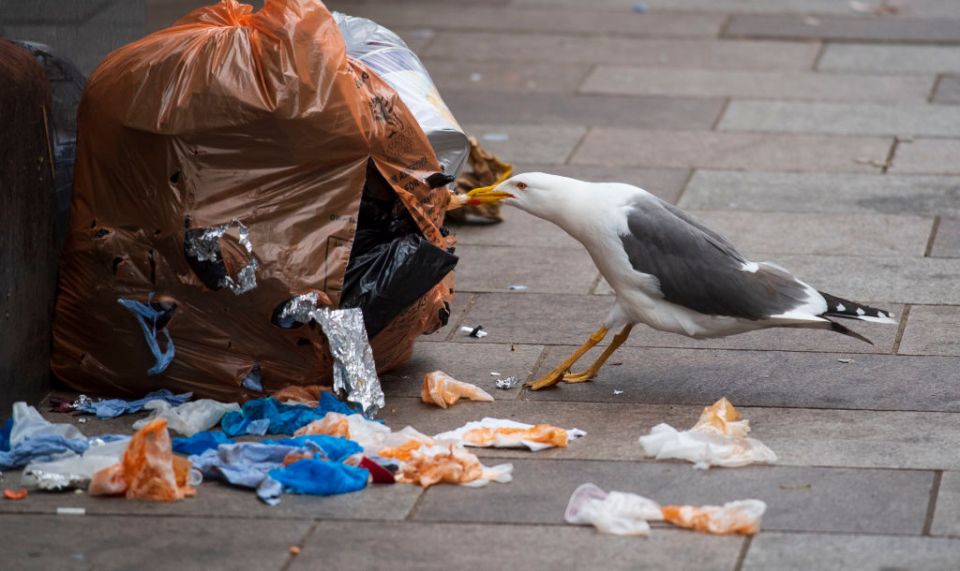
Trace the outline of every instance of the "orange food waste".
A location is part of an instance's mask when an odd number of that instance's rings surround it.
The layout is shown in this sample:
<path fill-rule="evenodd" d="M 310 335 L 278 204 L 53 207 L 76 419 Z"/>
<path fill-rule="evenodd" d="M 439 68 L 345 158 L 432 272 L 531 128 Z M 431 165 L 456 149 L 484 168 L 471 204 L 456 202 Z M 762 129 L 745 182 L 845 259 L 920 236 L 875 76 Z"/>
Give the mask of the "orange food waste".
<path fill-rule="evenodd" d="M 10 500 L 23 500 L 28 496 L 28 492 L 26 488 L 15 489 L 4 489 L 3 494 L 4 498 Z"/>
<path fill-rule="evenodd" d="M 508 427 L 492 428 L 475 428 L 464 433 L 463 440 L 467 443 L 483 447 L 491 446 L 499 442 L 509 441 L 513 442 L 528 441 L 548 444 L 557 447 L 567 447 L 568 433 L 565 429 L 546 424 L 539 424 L 528 428 L 512 428 Z"/>
<path fill-rule="evenodd" d="M 759 531 L 761 517 L 765 509 L 765 504 L 756 500 L 746 500 L 735 502 L 731 502 L 722 506 L 691 506 L 671 505 L 662 507 L 663 520 L 669 523 L 696 531 L 720 535 L 734 533 L 744 535 L 754 535 Z"/>
<path fill-rule="evenodd" d="M 313 435 L 326 435 L 350 439 L 350 435 L 349 422 L 347 416 L 340 413 L 333 412 L 329 412 L 321 419 L 313 421 L 306 425 L 295 431 L 294 436 Z"/>
<path fill-rule="evenodd" d="M 151 422 L 135 433 L 126 450 L 120 463 L 108 467 L 94 474 L 89 489 L 90 495 L 124 495 L 129 499 L 140 499 L 160 501 L 174 501 L 196 494 L 195 489 L 187 484 L 191 464 L 188 459 L 173 455 L 172 446 L 166 420 L 161 418 Z"/>
<path fill-rule="evenodd" d="M 421 401 L 427 404 L 433 404 L 442 408 L 446 408 L 454 404 L 463 398 L 475 401 L 493 402 L 494 398 L 489 394 L 475 385 L 455 380 L 447 374 L 441 371 L 435 371 L 425 375 L 421 390 Z"/>

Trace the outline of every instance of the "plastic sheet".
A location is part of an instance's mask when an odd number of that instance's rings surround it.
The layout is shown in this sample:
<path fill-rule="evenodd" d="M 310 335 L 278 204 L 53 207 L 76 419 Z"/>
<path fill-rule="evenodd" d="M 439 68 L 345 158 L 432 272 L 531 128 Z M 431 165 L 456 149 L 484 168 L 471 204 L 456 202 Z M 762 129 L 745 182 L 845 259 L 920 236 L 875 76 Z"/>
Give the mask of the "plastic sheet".
<path fill-rule="evenodd" d="M 227 436 L 237 436 L 247 434 L 251 422 L 265 421 L 266 434 L 294 434 L 297 430 L 315 420 L 321 420 L 329 411 L 345 414 L 354 414 L 353 410 L 330 393 L 323 392 L 320 396 L 320 401 L 316 407 L 297 404 L 283 404 L 272 398 L 257 399 L 245 402 L 240 411 L 226 412 L 221 421 L 221 427 Z"/>
<path fill-rule="evenodd" d="M 435 371 L 426 374 L 421 388 L 421 401 L 427 404 L 432 404 L 445 409 L 464 398 L 474 401 L 493 402 L 494 398 L 485 391 L 474 385 L 456 380 L 441 371 Z"/>
<path fill-rule="evenodd" d="M 165 419 L 156 419 L 135 433 L 124 452 L 121 462 L 96 472 L 91 481 L 89 491 L 90 495 L 125 495 L 127 499 L 139 499 L 159 501 L 176 501 L 195 494 L 195 489 L 188 483 L 190 467 L 189 461 L 173 454 L 171 443 Z"/>
<path fill-rule="evenodd" d="M 157 418 L 162 418 L 166 420 L 170 430 L 189 436 L 208 430 L 218 424 L 227 412 L 240 410 L 240 405 L 236 403 L 224 403 L 208 399 L 200 399 L 200 400 L 188 402 L 178 406 L 171 406 L 167 401 L 161 400 L 148 401 L 143 409 L 153 411 L 150 417 L 134 422 L 133 429 L 141 428 Z"/>
<path fill-rule="evenodd" d="M 316 291 L 323 307 L 339 308 L 358 223 L 359 209 L 370 163 L 425 241 L 443 253 L 453 243 L 440 231 L 450 192 L 429 182 L 442 168 L 416 117 L 395 90 L 364 63 L 349 57 L 342 37 L 328 9 L 314 0 L 267 0 L 261 10 L 227 0 L 193 11 L 173 25 L 112 52 L 89 78 L 79 112 L 79 139 L 71 220 L 61 261 L 51 366 L 58 377 L 81 392 L 138 395 L 161 386 L 227 402 L 250 397 L 241 381 L 259 363 L 264 393 L 271 393 L 291 384 L 330 384 L 332 362 L 324 337 L 311 327 L 282 328 L 271 321 L 275 309 L 294 297 Z M 378 371 L 388 370 L 409 358 L 416 336 L 439 329 L 453 293 L 449 274 L 409 303 L 370 339 Z M 152 377 L 145 372 L 156 364 L 137 321 L 116 301 L 119 297 L 147 305 L 150 292 L 154 303 L 177 304 L 166 326 L 177 353 L 166 369 Z M 217 256 L 212 262 L 241 287 L 213 289 L 186 246 L 191 236 L 228 225 L 225 232 L 206 243 Z M 242 287 L 241 273 L 255 262 L 250 289 Z"/>
<path fill-rule="evenodd" d="M 207 450 L 216 450 L 221 444 L 233 444 L 234 441 L 221 432 L 199 432 L 185 438 L 180 437 L 172 439 L 172 446 L 175 453 L 191 456 L 201 454 Z"/>
<path fill-rule="evenodd" d="M 302 459 L 282 468 L 273 469 L 269 473 L 269 477 L 281 484 L 284 491 L 300 494 L 327 496 L 357 491 L 366 487 L 370 474 L 367 469 L 345 465 L 341 463 L 312 459 Z"/>
<path fill-rule="evenodd" d="M 514 448 L 526 447 L 532 451 L 537 451 L 553 447 L 566 447 L 568 442 L 586 435 L 581 429 L 565 429 L 545 424 L 531 425 L 510 420 L 486 417 L 480 421 L 473 421 L 455 430 L 435 435 L 435 439 L 456 441 L 466 446 L 481 447 Z"/>
<path fill-rule="evenodd" d="M 689 430 L 681 432 L 666 424 L 659 424 L 652 429 L 650 434 L 639 438 L 647 456 L 653 456 L 659 459 L 681 459 L 693 462 L 696 468 L 706 469 L 711 466 L 732 467 L 744 466 L 753 463 L 775 463 L 778 457 L 772 450 L 758 440 L 746 436 L 750 432 L 749 421 L 741 418 L 739 413 L 726 398 L 722 398 L 704 410 L 695 426 Z"/>
<path fill-rule="evenodd" d="M 139 412 L 144 408 L 146 404 L 152 401 L 162 400 L 172 405 L 181 405 L 193 397 L 192 393 L 175 394 L 166 388 L 151 392 L 142 398 L 134 400 L 112 399 L 94 400 L 81 396 L 74 408 L 78 411 L 94 414 L 100 419 L 114 418 L 126 414 L 131 414 Z"/>
<path fill-rule="evenodd" d="M 23 484 L 34 486 L 41 490 L 60 491 L 75 488 L 86 488 L 94 474 L 119 462 L 129 443 L 129 438 L 109 442 L 100 442 L 91 446 L 81 455 L 71 454 L 61 459 L 48 462 L 32 462 L 24 468 L 22 479 Z"/>

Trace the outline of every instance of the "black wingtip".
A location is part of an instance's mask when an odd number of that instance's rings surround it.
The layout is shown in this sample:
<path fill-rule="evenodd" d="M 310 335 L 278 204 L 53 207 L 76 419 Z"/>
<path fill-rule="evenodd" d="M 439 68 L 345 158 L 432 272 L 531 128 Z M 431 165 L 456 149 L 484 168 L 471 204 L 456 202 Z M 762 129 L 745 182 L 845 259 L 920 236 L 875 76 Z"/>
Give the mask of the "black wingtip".
<path fill-rule="evenodd" d="M 831 329 L 836 332 L 858 339 L 867 343 L 871 345 L 874 345 L 871 340 L 860 334 L 836 322 L 830 321 Z"/>

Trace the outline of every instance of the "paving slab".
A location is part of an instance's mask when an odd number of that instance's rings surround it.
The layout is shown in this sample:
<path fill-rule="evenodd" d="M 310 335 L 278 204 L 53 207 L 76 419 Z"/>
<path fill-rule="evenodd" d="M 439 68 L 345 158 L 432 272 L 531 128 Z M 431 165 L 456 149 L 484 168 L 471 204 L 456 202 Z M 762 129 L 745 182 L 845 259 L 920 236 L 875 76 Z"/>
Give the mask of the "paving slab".
<path fill-rule="evenodd" d="M 751 170 L 866 172 L 880 171 L 870 161 L 885 161 L 892 143 L 891 138 L 875 137 L 838 137 L 819 135 L 794 135 L 697 131 L 679 131 L 612 129 L 597 128 L 590 131 L 570 162 L 577 164 L 593 164 L 684 168 L 689 167 L 718 169 Z"/>
<path fill-rule="evenodd" d="M 956 285 L 960 279 L 960 259 L 951 258 L 880 257 L 823 256 L 779 255 L 775 261 L 817 288 L 850 300 L 887 300 L 898 303 L 937 304 L 960 304 L 960 289 Z"/>
<path fill-rule="evenodd" d="M 697 470 L 688 464 L 581 461 L 575 460 L 514 460 L 514 478 L 511 483 L 474 489 L 465 494 L 456 488 L 436 486 L 427 490 L 414 517 L 418 521 L 442 522 L 562 524 L 564 509 L 570 494 L 582 483 L 592 482 L 604 489 L 637 493 L 665 504 L 720 504 L 737 499 L 756 498 L 769 504 L 762 523 L 765 530 L 869 532 L 909 535 L 921 532 L 934 473 L 925 471 L 774 467 L 747 467 L 734 470 Z M 889 490 L 898 490 L 896 495 L 888 494 Z"/>
<path fill-rule="evenodd" d="M 726 27 L 723 36 L 731 38 L 816 40 L 836 41 L 849 40 L 868 42 L 951 43 L 960 42 L 960 30 L 955 21 L 944 19 L 913 19 L 904 17 L 890 18 L 865 17 L 861 15 L 817 17 L 786 14 L 752 14 L 733 16 Z"/>
<path fill-rule="evenodd" d="M 172 503 L 128 500 L 122 498 L 92 497 L 86 494 L 62 494 L 32 493 L 24 500 L 15 502 L 7 501 L 0 503 L 0 514 L 21 514 L 54 515 L 60 507 L 85 508 L 87 518 L 96 519 L 106 516 L 143 516 L 158 520 L 173 518 L 214 518 L 221 522 L 239 519 L 278 520 L 305 519 L 325 519 L 340 520 L 359 519 L 402 520 L 408 515 L 420 496 L 421 490 L 416 486 L 371 485 L 362 491 L 330 497 L 285 495 L 279 505 L 271 507 L 264 504 L 258 499 L 254 490 L 232 487 L 217 481 L 202 483 L 195 497 Z M 19 472 L 5 474 L 9 486 L 19 483 Z"/>
<path fill-rule="evenodd" d="M 960 47 L 949 46 L 882 45 L 872 44 L 828 44 L 817 65 L 817 69 L 823 71 L 847 71 L 889 74 L 922 74 L 955 72 L 960 71 Z"/>
<path fill-rule="evenodd" d="M 726 237 L 741 251 L 759 254 L 800 254 L 890 256 L 923 256 L 933 224 L 933 217 L 923 217 L 868 214 L 815 214 L 764 212 L 741 212 L 725 210 L 691 210 L 689 212 Z"/>
<path fill-rule="evenodd" d="M 519 284 L 527 287 L 529 293 L 574 293 L 589 294 L 600 274 L 585 249 L 549 249 L 521 246 L 479 246 L 463 245 L 456 250 L 460 260 L 457 278 L 459 291 L 486 292 L 501 292 L 510 291 L 509 286 Z M 515 292 L 520 296 L 524 292 Z"/>
<path fill-rule="evenodd" d="M 524 392 L 523 399 L 542 401 L 708 405 L 724 395 L 740 406 L 793 407 L 828 409 L 960 412 L 960 386 L 956 382 L 957 358 L 878 355 L 839 355 L 825 353 L 695 349 L 669 349 L 624 347 L 610 361 L 623 364 L 603 367 L 594 382 L 562 385 L 556 388 Z M 549 347 L 538 373 L 547 371 L 572 352 L 573 347 Z M 623 394 L 614 394 L 614 389 L 623 390 Z"/>
<path fill-rule="evenodd" d="M 425 53 L 427 57 L 475 61 L 501 60 L 568 63 L 586 63 L 625 64 L 645 66 L 720 69 L 768 69 L 791 70 L 810 69 L 819 51 L 819 45 L 786 42 L 685 40 L 638 39 L 612 36 L 606 37 L 582 37 L 558 34 L 532 34 L 440 32 Z"/>
<path fill-rule="evenodd" d="M 960 108 L 950 106 L 912 105 L 875 105 L 860 103 L 831 103 L 741 100 L 731 102 L 718 125 L 719 130 L 764 132 L 827 133 L 842 135 L 870 135 L 931 136 L 948 137 L 960 135 Z"/>
<path fill-rule="evenodd" d="M 960 76 L 952 75 L 941 76 L 938 83 L 931 102 L 943 104 L 960 104 Z"/>
<path fill-rule="evenodd" d="M 458 342 L 547 344 L 552 345 L 578 345 L 597 329 L 612 306 L 614 300 L 608 295 L 584 295 L 524 294 L 511 293 L 507 294 L 480 294 L 467 316 L 466 322 L 484 324 L 490 335 L 482 339 L 465 338 L 455 336 L 450 339 Z M 746 333 L 722 339 L 706 340 L 693 340 L 681 335 L 657 331 L 645 326 L 636 327 L 627 341 L 626 346 L 688 348 L 713 348 L 856 353 L 891 353 L 897 328 L 889 325 L 850 321 L 847 326 L 871 339 L 874 345 L 826 331 L 775 329 Z M 877 301 L 876 305 L 900 315 L 902 306 Z M 601 345 L 609 343 L 609 337 Z"/>
<path fill-rule="evenodd" d="M 467 91 L 445 91 L 443 98 L 459 121 L 467 123 L 488 121 L 492 118 L 501 123 L 541 125 L 584 125 L 591 126 L 678 129 L 710 129 L 716 122 L 726 103 L 723 99 L 684 98 L 655 96 L 638 96 L 551 94 L 495 93 L 486 92 L 481 85 L 479 89 Z"/>
<path fill-rule="evenodd" d="M 903 173 L 960 174 L 960 167 L 955 158 L 960 155 L 960 140 L 954 139 L 915 139 L 911 141 L 902 141 L 898 144 L 890 172 Z"/>
<path fill-rule="evenodd" d="M 290 546 L 298 544 L 310 531 L 311 521 L 282 522 L 258 520 L 232 521 L 207 519 L 128 517 L 52 516 L 28 516 L 5 514 L 0 516 L 0 547 L 4 554 L 3 566 L 7 569 L 28 570 L 95 569 L 99 570 L 130 569 L 152 570 L 157 569 L 210 570 L 248 568 L 280 570 L 288 560 Z"/>
<path fill-rule="evenodd" d="M 778 466 L 803 466 L 914 469 L 958 469 L 960 457 L 942 452 L 960 444 L 960 430 L 957 413 L 860 411 L 815 409 L 742 407 L 735 402 L 742 415 L 750 421 L 751 434 L 776 452 Z M 571 460 L 602 460 L 664 462 L 646 458 L 637 439 L 661 422 L 685 431 L 695 424 L 703 408 L 695 405 L 656 405 L 631 402 L 610 402 L 606 403 L 502 400 L 501 396 L 508 391 L 490 391 L 498 400 L 494 403 L 463 403 L 445 410 L 427 406 L 411 398 L 389 400 L 384 420 L 394 428 L 410 425 L 430 435 L 454 429 L 486 415 L 529 423 L 546 423 L 566 428 L 579 428 L 587 432 L 587 437 L 570 443 L 567 448 L 557 448 L 535 453 L 518 449 L 473 449 L 491 465 L 509 458 Z M 625 392 L 638 390 L 628 383 L 617 387 Z"/>
<path fill-rule="evenodd" d="M 380 377 L 388 402 L 388 410 L 392 405 L 390 399 L 394 397 L 419 397 L 424 374 L 433 371 L 442 370 L 458 380 L 475 384 L 498 398 L 515 398 L 518 391 L 505 391 L 496 389 L 495 381 L 498 377 L 490 373 L 499 372 L 503 377 L 516 375 L 524 380 L 532 373 L 543 351 L 541 346 L 529 345 L 450 343 L 435 343 L 416 346 L 411 361 Z"/>
<path fill-rule="evenodd" d="M 593 182 L 620 182 L 640 187 L 671 203 L 676 203 L 688 181 L 691 173 L 690 169 L 680 168 L 639 168 L 629 167 L 579 164 L 573 165 L 540 165 L 520 163 L 514 166 L 516 173 L 541 171 Z"/>
<path fill-rule="evenodd" d="M 667 11 L 696 11 L 727 13 L 788 13 L 811 14 L 850 14 L 854 12 L 848 3 L 831 0 L 767 0 L 760 2 L 753 0 L 647 0 L 643 2 L 652 13 L 662 10 Z M 950 0 L 912 0 L 911 2 L 897 5 L 898 13 L 904 16 L 960 18 L 960 8 Z M 623 11 L 629 11 L 635 2 L 631 0 L 594 0 L 592 4 L 595 8 Z M 580 5 L 579 0 L 513 0 L 514 4 L 526 6 L 558 6 Z M 862 5 L 866 9 L 875 8 L 883 4 L 883 0 L 863 0 Z"/>
<path fill-rule="evenodd" d="M 875 175 L 808 173 L 780 173 L 698 170 L 693 175 L 680 201 L 680 206 L 689 209 L 724 209 L 740 211 L 762 211 L 900 215 L 941 216 L 960 217 L 960 177 L 909 175 Z"/>
<path fill-rule="evenodd" d="M 882 75 L 814 73 L 801 71 L 795 72 L 680 69 L 665 69 L 611 65 L 597 65 L 583 82 L 580 92 L 628 95 L 669 95 L 699 97 L 722 97 L 763 98 L 793 100 L 827 100 L 867 102 L 926 102 L 935 79 L 935 75 Z"/>
<path fill-rule="evenodd" d="M 960 336 L 956 333 L 960 332 L 960 307 L 954 306 L 936 306 L 915 305 L 910 307 L 910 312 L 899 350 L 899 354 L 920 355 L 931 355 L 960 356 Z"/>
<path fill-rule="evenodd" d="M 561 569 L 658 570 L 673 566 L 692 571 L 733 570 L 743 541 L 741 537 L 717 537 L 660 528 L 648 538 L 626 537 L 599 534 L 591 527 L 407 523 L 397 524 L 365 522 L 361 524 L 331 525 L 320 522 L 306 542 L 300 556 L 290 566 L 290 570 L 337 569 L 447 570 L 454 566 L 465 569 L 499 571 L 506 568 L 529 569 Z M 353 549 L 341 549 L 347 539 Z M 445 546 L 438 550 L 429 546 Z"/>
<path fill-rule="evenodd" d="M 643 37 L 717 37 L 725 19 L 722 14 L 700 13 L 656 13 L 627 15 L 584 8 L 582 4 L 578 6 L 554 7 L 546 18 L 543 9 L 538 7 L 511 6 L 508 17 L 504 17 L 504 9 L 500 6 L 484 2 L 468 5 L 439 2 L 402 2 L 379 1 L 362 3 L 350 2 L 333 2 L 332 5 L 353 15 L 372 19 L 385 26 L 415 27 L 427 25 L 444 30 L 516 32 L 538 32 L 591 35 L 621 35 Z"/>
<path fill-rule="evenodd" d="M 501 157 L 509 157 L 510 161 L 552 164 L 565 163 L 586 132 L 586 128 L 581 126 L 487 124 L 463 124 L 465 132 L 476 137 L 484 148 Z"/>
<path fill-rule="evenodd" d="M 761 533 L 753 539 L 742 568 L 749 571 L 771 569 L 805 571 L 812 569 L 850 569 L 886 571 L 900 570 L 921 571 L 937 571 L 955 568 L 960 555 L 960 541 L 925 537 L 904 537 L 847 535 Z"/>
<path fill-rule="evenodd" d="M 426 58 L 424 63 L 439 91 L 445 97 L 449 90 L 480 89 L 490 92 L 549 93 L 572 93 L 576 91 L 590 70 L 590 64 L 533 63 L 527 62 L 521 63 L 504 61 L 484 62 L 480 61 L 466 62 L 433 58 Z"/>
<path fill-rule="evenodd" d="M 930 531 L 932 535 L 960 537 L 960 472 L 954 471 L 948 471 L 943 473 L 936 504 L 932 526 Z"/>
<path fill-rule="evenodd" d="M 960 257 L 960 218 L 941 218 L 930 254 L 930 256 L 935 257 L 953 258 Z"/>

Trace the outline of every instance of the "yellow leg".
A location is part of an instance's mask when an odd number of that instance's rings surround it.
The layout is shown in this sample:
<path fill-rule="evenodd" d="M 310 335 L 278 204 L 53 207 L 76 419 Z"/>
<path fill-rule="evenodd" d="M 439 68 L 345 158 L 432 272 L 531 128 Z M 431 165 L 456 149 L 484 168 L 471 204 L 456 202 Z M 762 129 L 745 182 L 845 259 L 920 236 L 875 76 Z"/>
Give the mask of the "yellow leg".
<path fill-rule="evenodd" d="M 589 350 L 603 340 L 608 332 L 607 327 L 600 327 L 576 350 L 566 359 L 551 371 L 534 381 L 527 383 L 527 386 L 534 390 L 537 390 L 557 384 L 563 377 L 566 372 Z"/>
<path fill-rule="evenodd" d="M 566 373 L 562 378 L 563 382 L 574 383 L 584 382 L 591 380 L 610 356 L 626 341 L 632 329 L 632 325 L 627 325 L 615 336 L 612 342 L 593 363 L 583 373 Z"/>

